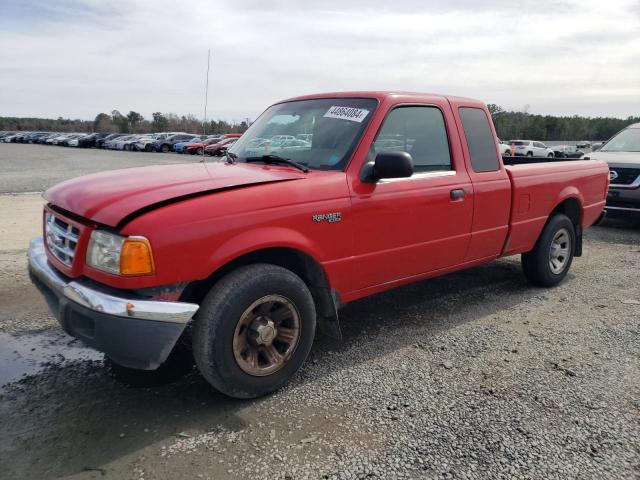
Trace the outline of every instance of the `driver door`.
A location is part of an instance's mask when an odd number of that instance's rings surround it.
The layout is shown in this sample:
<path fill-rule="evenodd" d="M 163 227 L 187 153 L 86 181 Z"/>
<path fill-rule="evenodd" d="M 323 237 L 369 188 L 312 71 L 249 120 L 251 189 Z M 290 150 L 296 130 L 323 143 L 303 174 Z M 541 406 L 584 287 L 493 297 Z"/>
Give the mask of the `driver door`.
<path fill-rule="evenodd" d="M 397 105 L 389 111 L 378 132 L 367 160 L 373 160 L 379 151 L 390 150 L 406 151 L 413 156 L 414 173 L 410 178 L 384 179 L 371 184 L 356 180 L 352 181 L 352 213 L 354 237 L 354 251 L 353 286 L 358 290 L 414 277 L 450 267 L 463 262 L 470 241 L 474 195 L 471 182 L 465 168 L 462 151 L 458 140 L 451 141 L 447 130 L 455 131 L 455 124 L 448 104 L 437 100 L 431 105 Z"/>

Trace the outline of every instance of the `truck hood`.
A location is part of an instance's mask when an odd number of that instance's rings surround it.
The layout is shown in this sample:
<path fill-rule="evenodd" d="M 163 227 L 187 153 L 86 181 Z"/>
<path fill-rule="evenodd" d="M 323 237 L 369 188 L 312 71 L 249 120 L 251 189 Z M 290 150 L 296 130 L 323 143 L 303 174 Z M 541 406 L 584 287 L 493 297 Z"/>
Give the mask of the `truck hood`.
<path fill-rule="evenodd" d="M 137 212 L 189 197 L 224 190 L 253 186 L 261 184 L 306 178 L 304 174 L 288 168 L 264 168 L 260 165 L 213 163 L 192 163 L 188 164 L 153 166 L 123 169 L 88 175 L 65 181 L 50 188 L 42 195 L 50 204 L 100 224 L 116 227 L 126 218 Z"/>
<path fill-rule="evenodd" d="M 593 160 L 601 160 L 611 164 L 632 164 L 636 166 L 636 167 L 640 166 L 640 152 L 607 152 L 597 151 L 584 155 Z"/>

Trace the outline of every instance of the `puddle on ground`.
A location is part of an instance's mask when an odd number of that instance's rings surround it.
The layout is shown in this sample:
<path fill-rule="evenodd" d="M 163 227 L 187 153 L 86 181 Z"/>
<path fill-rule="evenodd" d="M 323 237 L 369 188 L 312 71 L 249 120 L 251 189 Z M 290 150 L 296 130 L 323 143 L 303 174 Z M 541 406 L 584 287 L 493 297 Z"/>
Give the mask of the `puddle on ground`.
<path fill-rule="evenodd" d="M 81 342 L 67 335 L 60 330 L 53 329 L 34 333 L 16 334 L 16 335 L 0 332 L 0 388 L 25 376 L 37 373 L 49 365 L 61 365 L 70 361 L 82 360 L 91 361 L 104 359 L 102 354 L 85 346 Z"/>

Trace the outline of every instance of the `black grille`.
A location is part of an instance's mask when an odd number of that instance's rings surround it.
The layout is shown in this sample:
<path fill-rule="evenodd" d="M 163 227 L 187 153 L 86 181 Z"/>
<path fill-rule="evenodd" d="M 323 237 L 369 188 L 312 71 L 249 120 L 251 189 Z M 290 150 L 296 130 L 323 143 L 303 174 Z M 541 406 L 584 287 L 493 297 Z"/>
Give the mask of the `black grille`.
<path fill-rule="evenodd" d="M 611 179 L 611 185 L 629 185 L 633 183 L 640 175 L 640 168 L 610 168 L 610 178 L 614 175 L 613 172 L 617 173 L 617 177 Z"/>

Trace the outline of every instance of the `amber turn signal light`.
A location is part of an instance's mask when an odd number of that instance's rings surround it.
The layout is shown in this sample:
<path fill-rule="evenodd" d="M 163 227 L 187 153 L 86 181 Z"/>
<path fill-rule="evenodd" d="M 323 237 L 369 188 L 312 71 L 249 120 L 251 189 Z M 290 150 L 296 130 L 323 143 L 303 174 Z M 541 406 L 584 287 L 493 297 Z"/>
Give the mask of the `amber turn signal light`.
<path fill-rule="evenodd" d="M 152 275 L 155 271 L 152 252 L 150 244 L 148 240 L 144 238 L 134 237 L 129 237 L 124 240 L 121 251 L 120 260 L 120 274 L 124 276 Z"/>

